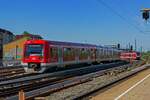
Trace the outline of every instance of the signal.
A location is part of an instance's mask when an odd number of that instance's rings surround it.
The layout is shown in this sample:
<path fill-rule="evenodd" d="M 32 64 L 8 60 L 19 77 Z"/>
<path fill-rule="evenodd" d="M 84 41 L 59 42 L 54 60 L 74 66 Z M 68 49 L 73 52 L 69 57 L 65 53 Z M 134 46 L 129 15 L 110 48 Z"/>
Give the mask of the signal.
<path fill-rule="evenodd" d="M 147 20 L 148 18 L 149 20 L 149 12 L 148 11 L 144 11 L 142 15 L 143 15 L 143 19 Z"/>
<path fill-rule="evenodd" d="M 146 8 L 141 10 L 142 12 L 142 16 L 144 20 L 145 18 L 146 22 L 149 18 L 149 13 L 150 9 Z"/>

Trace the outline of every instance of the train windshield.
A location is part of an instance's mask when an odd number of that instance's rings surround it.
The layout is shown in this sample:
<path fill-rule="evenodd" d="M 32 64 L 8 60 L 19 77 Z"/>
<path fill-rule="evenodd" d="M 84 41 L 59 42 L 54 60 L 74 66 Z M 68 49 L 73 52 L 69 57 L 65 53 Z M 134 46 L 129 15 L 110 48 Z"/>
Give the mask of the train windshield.
<path fill-rule="evenodd" d="M 26 45 L 26 49 L 25 56 L 35 55 L 42 56 L 43 56 L 43 45 L 36 44 L 32 45 L 34 44 L 30 45 Z"/>

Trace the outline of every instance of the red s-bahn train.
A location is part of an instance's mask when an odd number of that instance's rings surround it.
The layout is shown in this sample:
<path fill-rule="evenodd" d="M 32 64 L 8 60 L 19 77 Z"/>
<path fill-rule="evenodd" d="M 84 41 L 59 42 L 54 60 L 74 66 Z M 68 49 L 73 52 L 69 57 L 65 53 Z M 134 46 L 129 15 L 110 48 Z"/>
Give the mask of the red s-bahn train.
<path fill-rule="evenodd" d="M 140 60 L 141 54 L 140 52 L 132 51 L 123 51 L 125 52 L 121 52 L 120 57 L 121 60 L 128 60 L 126 61 L 135 60 Z"/>
<path fill-rule="evenodd" d="M 24 47 L 24 52 L 22 61 L 22 65 L 23 65 L 26 72 L 31 72 L 42 73 L 51 67 L 63 67 L 67 65 L 71 65 L 85 63 L 91 64 L 92 63 L 99 63 L 102 61 L 123 60 L 120 58 L 120 54 L 124 51 L 119 49 L 104 47 L 95 45 L 78 43 L 64 42 L 53 41 L 41 40 L 29 40 L 25 42 Z"/>

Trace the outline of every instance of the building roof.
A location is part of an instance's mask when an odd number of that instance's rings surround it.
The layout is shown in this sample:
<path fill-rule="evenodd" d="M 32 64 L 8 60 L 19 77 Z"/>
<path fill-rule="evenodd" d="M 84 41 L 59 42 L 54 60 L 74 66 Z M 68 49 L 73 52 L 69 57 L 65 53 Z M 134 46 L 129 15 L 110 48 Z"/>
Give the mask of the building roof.
<path fill-rule="evenodd" d="M 13 35 L 13 33 L 7 30 L 0 28 L 0 34 L 1 32 L 5 34 Z"/>
<path fill-rule="evenodd" d="M 41 39 L 43 38 L 39 35 L 31 34 L 23 34 L 21 35 L 16 35 L 16 39 L 19 39 L 25 37 L 30 37 L 34 39 Z"/>

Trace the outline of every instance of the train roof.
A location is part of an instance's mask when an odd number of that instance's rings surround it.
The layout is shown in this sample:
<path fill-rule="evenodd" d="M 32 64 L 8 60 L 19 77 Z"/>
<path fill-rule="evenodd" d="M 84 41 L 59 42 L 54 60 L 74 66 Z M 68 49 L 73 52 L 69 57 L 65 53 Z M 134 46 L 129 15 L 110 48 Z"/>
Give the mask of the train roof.
<path fill-rule="evenodd" d="M 73 46 L 77 46 L 90 47 L 97 47 L 97 45 L 84 43 L 79 43 L 67 42 L 53 41 L 48 41 L 50 44 L 59 45 Z"/>
<path fill-rule="evenodd" d="M 29 40 L 24 43 L 26 44 L 39 43 L 39 44 L 42 43 L 42 44 L 47 42 L 52 45 L 60 45 L 73 46 L 77 46 L 90 47 L 97 47 L 97 45 L 91 44 L 78 43 L 68 42 L 55 41 L 47 40 Z"/>
<path fill-rule="evenodd" d="M 52 45 L 59 45 L 72 46 L 76 46 L 85 47 L 89 47 L 102 48 L 110 50 L 114 50 L 119 51 L 119 49 L 107 47 L 99 45 L 100 46 L 97 45 L 84 43 L 80 43 L 66 42 L 57 41 L 45 40 L 41 40 L 37 39 L 39 40 L 30 40 L 26 41 L 25 45 L 26 44 L 38 43 L 42 43 L 42 44 L 47 42 Z"/>

